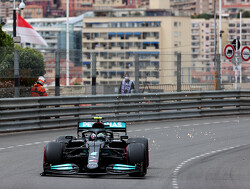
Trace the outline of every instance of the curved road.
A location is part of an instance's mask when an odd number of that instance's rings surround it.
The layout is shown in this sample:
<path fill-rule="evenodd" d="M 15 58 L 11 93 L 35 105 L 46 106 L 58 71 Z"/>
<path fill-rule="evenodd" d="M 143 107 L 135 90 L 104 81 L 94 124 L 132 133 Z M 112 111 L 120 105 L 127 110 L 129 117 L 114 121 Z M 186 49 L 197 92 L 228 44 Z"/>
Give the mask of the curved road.
<path fill-rule="evenodd" d="M 250 188 L 250 126 L 250 119 L 247 117 L 231 117 L 210 118 L 202 119 L 177 120 L 162 122 L 153 122 L 128 124 L 128 133 L 130 137 L 135 136 L 146 137 L 149 139 L 150 151 L 150 166 L 147 174 L 145 178 L 133 178 L 126 175 L 122 176 L 114 175 L 104 176 L 93 178 L 87 176 L 59 177 L 41 177 L 42 168 L 43 148 L 46 143 L 53 140 L 58 136 L 67 134 L 71 135 L 76 133 L 76 129 L 64 129 L 13 134 L 4 134 L 0 135 L 0 189 L 70 189 L 99 189 L 142 189 L 204 189 L 228 189 L 233 188 L 241 189 Z"/>

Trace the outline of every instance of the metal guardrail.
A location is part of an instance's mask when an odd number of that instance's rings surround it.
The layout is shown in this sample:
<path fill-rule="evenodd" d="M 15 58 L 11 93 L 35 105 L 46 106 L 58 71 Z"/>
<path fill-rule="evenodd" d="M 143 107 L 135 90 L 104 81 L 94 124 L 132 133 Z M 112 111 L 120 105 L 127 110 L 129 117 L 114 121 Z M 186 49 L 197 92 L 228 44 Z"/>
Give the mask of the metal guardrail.
<path fill-rule="evenodd" d="M 199 92 L 157 93 L 120 95 L 106 95 L 84 96 L 49 97 L 15 98 L 4 98 L 0 99 L 0 132 L 21 131 L 28 130 L 54 128 L 77 126 L 78 121 L 83 120 L 89 120 L 96 115 L 104 117 L 108 120 L 121 121 L 147 121 L 171 119 L 186 118 L 195 118 L 207 116 L 218 116 L 231 115 L 250 114 L 250 91 L 205 91 Z"/>

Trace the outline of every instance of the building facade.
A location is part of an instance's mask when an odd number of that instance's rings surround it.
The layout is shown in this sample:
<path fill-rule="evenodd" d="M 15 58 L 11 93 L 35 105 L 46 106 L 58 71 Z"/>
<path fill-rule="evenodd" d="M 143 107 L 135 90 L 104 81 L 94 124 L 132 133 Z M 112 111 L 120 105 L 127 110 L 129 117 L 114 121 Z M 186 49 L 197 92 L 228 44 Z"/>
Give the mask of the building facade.
<path fill-rule="evenodd" d="M 184 52 L 190 55 L 191 53 L 190 48 L 184 48 L 188 45 L 191 46 L 190 31 L 191 33 L 190 21 L 189 17 L 155 16 L 141 16 L 146 14 L 144 10 L 133 10 L 141 13 L 139 17 L 127 12 L 130 16 L 101 17 L 85 18 L 83 29 L 83 39 L 82 43 L 84 72 L 84 84 L 91 84 L 91 67 L 92 55 L 94 52 L 97 56 L 97 70 L 98 72 L 97 83 L 102 84 L 119 84 L 125 73 L 129 74 L 131 78 L 135 79 L 135 56 L 139 56 L 140 72 L 140 85 L 145 81 L 151 84 L 159 84 L 176 83 L 176 56 L 177 52 Z M 114 10 L 111 14 L 120 15 L 120 11 L 115 12 Z M 186 64 L 191 64 L 191 58 L 187 59 Z M 188 81 L 188 79 L 184 77 L 183 82 Z M 123 10 L 124 14 L 126 10 Z"/>
<path fill-rule="evenodd" d="M 170 9 L 170 0 L 163 0 L 165 1 L 159 0 L 150 0 L 149 4 L 149 8 L 152 9 Z"/>
<path fill-rule="evenodd" d="M 42 5 L 27 5 L 23 11 L 21 12 L 21 16 L 25 18 L 43 18 L 43 9 Z"/>
<path fill-rule="evenodd" d="M 191 22 L 192 29 L 191 34 L 192 44 L 191 49 L 192 47 L 192 62 L 193 62 L 192 66 L 196 73 L 201 72 L 204 74 L 200 76 L 199 75 L 197 82 L 202 82 L 206 83 L 212 81 L 214 76 L 215 61 L 214 56 L 215 58 L 215 48 L 216 50 L 216 54 L 219 54 L 220 50 L 219 49 L 219 40 L 220 36 L 219 31 L 219 23 L 217 19 L 216 26 L 216 36 L 215 33 L 215 26 L 214 19 L 208 19 L 210 20 L 202 19 L 192 19 Z M 221 35 L 222 46 L 221 52 L 223 53 L 224 48 L 228 42 L 228 26 L 229 20 L 227 19 L 222 19 L 222 29 L 223 33 Z M 222 54 L 221 58 L 221 62 L 225 62 L 225 58 L 223 54 Z"/>
<path fill-rule="evenodd" d="M 240 33 L 240 19 L 232 19 L 228 21 L 228 41 L 226 42 L 230 43 L 235 39 L 241 39 L 241 46 L 250 46 L 250 18 L 242 18 L 241 28 L 242 30 Z"/>

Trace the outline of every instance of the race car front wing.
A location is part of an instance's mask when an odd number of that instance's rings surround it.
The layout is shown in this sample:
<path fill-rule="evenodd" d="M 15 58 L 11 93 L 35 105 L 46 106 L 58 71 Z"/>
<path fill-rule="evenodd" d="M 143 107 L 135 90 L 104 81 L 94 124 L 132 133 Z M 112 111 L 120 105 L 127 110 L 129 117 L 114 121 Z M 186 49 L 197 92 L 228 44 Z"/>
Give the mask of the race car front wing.
<path fill-rule="evenodd" d="M 117 164 L 112 164 L 106 167 L 106 171 L 104 172 L 98 172 L 98 168 L 95 172 L 91 171 L 92 172 L 84 171 L 80 171 L 79 167 L 75 164 L 70 164 L 50 165 L 44 165 L 44 172 L 40 174 L 42 175 L 42 176 L 55 174 L 68 175 L 95 175 L 114 174 L 128 174 L 141 172 L 143 171 L 143 167 L 142 163 L 139 163 L 135 165 Z"/>

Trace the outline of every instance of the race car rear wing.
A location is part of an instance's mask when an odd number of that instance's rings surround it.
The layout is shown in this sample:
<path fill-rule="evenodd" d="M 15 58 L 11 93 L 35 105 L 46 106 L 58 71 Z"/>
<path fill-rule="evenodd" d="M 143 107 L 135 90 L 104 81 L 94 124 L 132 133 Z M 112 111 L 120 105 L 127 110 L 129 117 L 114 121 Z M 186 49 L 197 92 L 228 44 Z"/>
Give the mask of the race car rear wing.
<path fill-rule="evenodd" d="M 104 129 L 107 130 L 115 132 L 125 132 L 126 134 L 126 123 L 124 122 L 102 122 L 103 126 L 104 124 Z M 95 122 L 78 122 L 78 125 L 77 132 L 93 129 L 96 129 L 92 126 L 97 123 Z"/>

